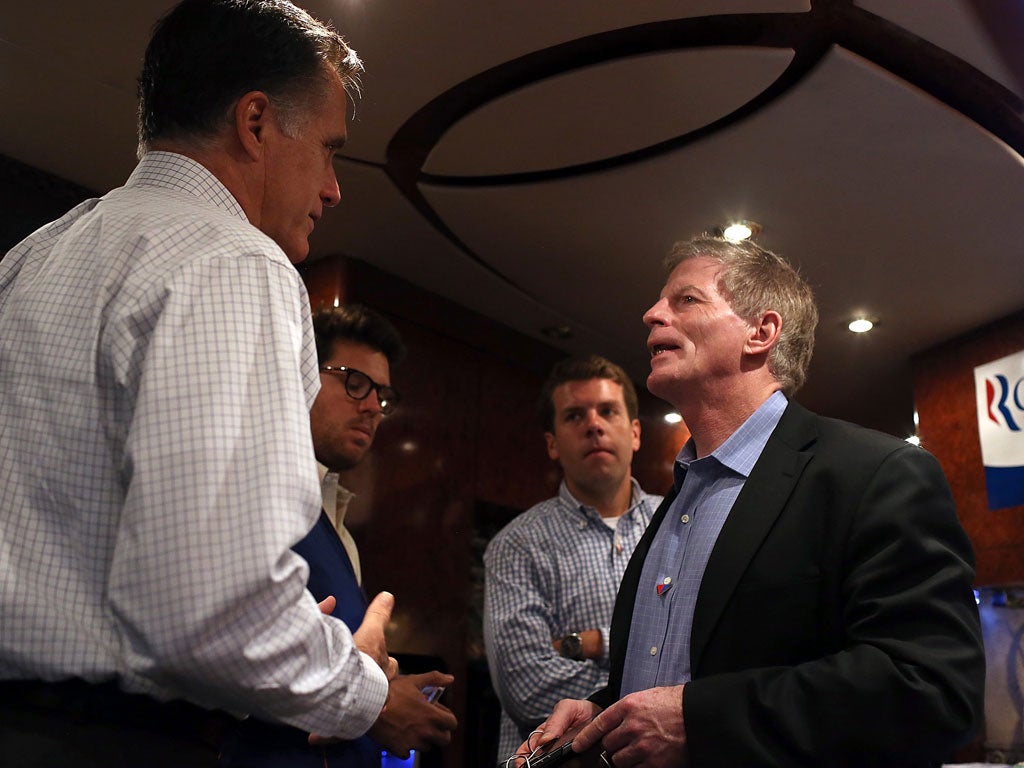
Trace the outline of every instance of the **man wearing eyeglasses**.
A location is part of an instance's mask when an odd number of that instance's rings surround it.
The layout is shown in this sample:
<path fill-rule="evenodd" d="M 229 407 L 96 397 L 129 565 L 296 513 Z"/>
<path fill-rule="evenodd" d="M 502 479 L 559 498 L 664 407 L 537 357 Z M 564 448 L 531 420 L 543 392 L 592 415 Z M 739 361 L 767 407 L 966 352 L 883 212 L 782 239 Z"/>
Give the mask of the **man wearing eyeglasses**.
<path fill-rule="evenodd" d="M 383 418 L 393 412 L 401 397 L 391 385 L 390 369 L 404 357 L 405 348 L 395 327 L 380 314 L 358 304 L 326 309 L 316 311 L 312 317 L 322 387 L 309 413 L 313 444 L 321 480 L 323 508 L 314 529 L 292 549 L 309 562 L 309 590 L 319 602 L 331 596 L 337 601 L 331 613 L 354 629 L 360 626 L 367 607 L 356 544 L 344 523 L 348 505 L 354 495 L 340 484 L 338 473 L 355 468 L 365 458 Z M 381 747 L 405 759 L 411 749 L 422 750 L 447 744 L 458 721 L 446 706 L 426 701 L 421 691 L 427 686 L 448 686 L 455 678 L 436 671 L 417 675 L 399 675 L 389 682 L 388 704 L 366 736 L 353 741 L 309 745 L 304 731 L 250 720 L 237 732 L 224 751 L 222 767 L 273 768 L 381 766 Z"/>

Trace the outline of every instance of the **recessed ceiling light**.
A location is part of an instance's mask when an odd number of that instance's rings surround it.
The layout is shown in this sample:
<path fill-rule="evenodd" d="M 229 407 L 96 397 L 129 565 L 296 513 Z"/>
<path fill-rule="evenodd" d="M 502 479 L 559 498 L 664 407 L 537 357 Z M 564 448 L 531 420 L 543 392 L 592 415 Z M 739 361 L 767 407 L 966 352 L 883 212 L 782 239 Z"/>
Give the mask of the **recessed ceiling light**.
<path fill-rule="evenodd" d="M 761 226 L 755 222 L 749 221 L 740 221 L 731 223 L 722 229 L 722 237 L 731 242 L 740 242 L 755 236 L 761 232 Z"/>
<path fill-rule="evenodd" d="M 664 415 L 664 421 L 670 424 L 677 424 L 682 422 L 682 418 L 680 414 L 676 412 L 670 412 Z"/>
<path fill-rule="evenodd" d="M 848 328 L 852 333 L 865 333 L 871 330 L 874 326 L 874 322 L 866 318 L 857 318 L 849 323 Z"/>

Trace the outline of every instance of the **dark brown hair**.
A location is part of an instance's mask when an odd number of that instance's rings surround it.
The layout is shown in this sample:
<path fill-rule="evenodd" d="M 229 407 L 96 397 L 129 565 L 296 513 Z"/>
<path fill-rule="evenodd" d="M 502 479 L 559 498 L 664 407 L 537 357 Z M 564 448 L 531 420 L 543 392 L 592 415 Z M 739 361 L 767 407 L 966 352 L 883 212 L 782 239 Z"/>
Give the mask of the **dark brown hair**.
<path fill-rule="evenodd" d="M 348 341 L 364 345 L 385 355 L 391 368 L 397 365 L 405 356 L 406 350 L 399 334 L 391 322 L 375 311 L 358 304 L 350 304 L 339 307 L 330 307 L 317 310 L 313 315 L 313 324 L 318 360 L 321 365 L 330 357 L 335 341 Z"/>
<path fill-rule="evenodd" d="M 638 419 L 638 401 L 635 387 L 624 370 L 619 366 L 603 357 L 594 354 L 588 356 L 567 358 L 554 366 L 543 386 L 538 403 L 538 411 L 541 423 L 546 432 L 554 432 L 554 411 L 553 394 L 555 389 L 562 384 L 574 381 L 585 381 L 593 379 L 608 379 L 621 385 L 628 416 L 630 420 Z"/>

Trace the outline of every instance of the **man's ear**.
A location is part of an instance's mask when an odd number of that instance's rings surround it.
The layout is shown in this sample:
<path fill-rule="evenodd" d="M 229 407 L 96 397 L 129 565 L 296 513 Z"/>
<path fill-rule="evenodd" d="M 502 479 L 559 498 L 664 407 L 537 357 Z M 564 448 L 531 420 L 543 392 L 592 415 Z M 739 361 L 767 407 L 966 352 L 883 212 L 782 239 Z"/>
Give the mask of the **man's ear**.
<path fill-rule="evenodd" d="M 745 352 L 754 355 L 763 355 L 771 351 L 779 339 L 782 326 L 782 319 L 780 314 L 772 309 L 762 314 L 759 320 L 751 326 L 751 331 L 745 346 Z"/>
<path fill-rule="evenodd" d="M 235 133 L 243 150 L 253 161 L 260 160 L 265 147 L 266 131 L 273 119 L 271 115 L 272 110 L 268 96 L 263 91 L 252 91 L 245 94 L 236 102 L 234 110 L 234 125 Z"/>
<path fill-rule="evenodd" d="M 633 434 L 632 449 L 634 453 L 638 451 L 640 447 L 641 429 L 641 424 L 638 418 L 631 421 L 631 426 Z"/>
<path fill-rule="evenodd" d="M 559 457 L 555 440 L 555 435 L 549 431 L 544 433 L 546 443 L 547 451 L 550 459 L 558 461 Z"/>

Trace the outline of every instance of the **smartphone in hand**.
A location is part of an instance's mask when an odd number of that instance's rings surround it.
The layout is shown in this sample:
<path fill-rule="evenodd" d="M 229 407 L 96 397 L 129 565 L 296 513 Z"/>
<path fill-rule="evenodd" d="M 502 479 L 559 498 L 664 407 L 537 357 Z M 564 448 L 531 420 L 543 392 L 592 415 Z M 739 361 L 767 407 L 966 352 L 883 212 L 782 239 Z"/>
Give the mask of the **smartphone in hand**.
<path fill-rule="evenodd" d="M 425 700 L 429 703 L 433 703 L 437 701 L 446 690 L 445 686 L 427 685 L 422 688 L 421 692 Z"/>

